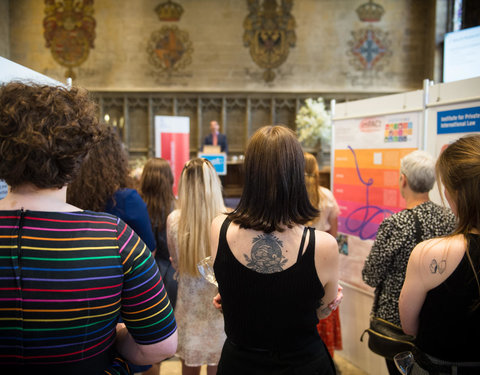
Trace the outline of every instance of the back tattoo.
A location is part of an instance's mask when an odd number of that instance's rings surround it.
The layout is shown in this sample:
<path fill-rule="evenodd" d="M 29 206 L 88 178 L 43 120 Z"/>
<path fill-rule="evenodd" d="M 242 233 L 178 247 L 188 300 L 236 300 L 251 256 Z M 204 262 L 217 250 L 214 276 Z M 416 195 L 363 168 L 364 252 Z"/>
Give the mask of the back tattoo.
<path fill-rule="evenodd" d="M 251 258 L 244 254 L 246 261 L 248 262 L 246 266 L 254 271 L 262 273 L 270 273 L 281 272 L 286 262 L 288 261 L 282 253 L 283 242 L 274 235 L 272 234 L 262 234 L 252 239 L 253 245 L 251 251 Z"/>
<path fill-rule="evenodd" d="M 445 271 L 446 265 L 446 260 L 441 260 L 438 264 L 436 259 L 433 259 L 430 265 L 430 270 L 432 274 L 438 273 L 441 274 Z"/>

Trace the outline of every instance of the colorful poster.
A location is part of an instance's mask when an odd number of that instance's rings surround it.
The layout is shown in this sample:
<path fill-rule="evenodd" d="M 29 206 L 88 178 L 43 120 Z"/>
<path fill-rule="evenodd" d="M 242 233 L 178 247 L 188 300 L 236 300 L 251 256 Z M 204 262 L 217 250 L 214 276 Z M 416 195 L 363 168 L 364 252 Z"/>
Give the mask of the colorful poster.
<path fill-rule="evenodd" d="M 169 161 L 174 177 L 174 182 L 173 191 L 177 197 L 179 179 L 184 165 L 190 158 L 190 153 L 189 140 L 190 136 L 189 129 L 189 117 L 175 116 L 155 116 L 155 156 L 164 158 Z"/>
<path fill-rule="evenodd" d="M 400 159 L 407 154 L 417 149 L 419 144 L 420 113 L 405 113 L 392 115 L 357 119 L 351 119 L 335 121 L 333 129 L 334 133 L 334 154 L 333 191 L 340 208 L 338 231 L 343 234 L 355 236 L 362 240 L 374 240 L 378 227 L 384 218 L 405 208 L 405 203 L 399 191 L 399 177 Z"/>

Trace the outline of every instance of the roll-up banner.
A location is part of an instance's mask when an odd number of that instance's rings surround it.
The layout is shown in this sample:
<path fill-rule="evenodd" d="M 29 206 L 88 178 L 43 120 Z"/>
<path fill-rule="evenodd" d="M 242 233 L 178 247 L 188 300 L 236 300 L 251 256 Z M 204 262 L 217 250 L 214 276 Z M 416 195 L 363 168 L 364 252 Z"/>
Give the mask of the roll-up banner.
<path fill-rule="evenodd" d="M 178 192 L 178 185 L 183 167 L 190 158 L 190 149 L 189 142 L 190 134 L 189 117 L 179 116 L 155 116 L 155 156 L 164 158 L 169 161 L 174 177 L 174 183 L 173 190 L 176 197 Z"/>

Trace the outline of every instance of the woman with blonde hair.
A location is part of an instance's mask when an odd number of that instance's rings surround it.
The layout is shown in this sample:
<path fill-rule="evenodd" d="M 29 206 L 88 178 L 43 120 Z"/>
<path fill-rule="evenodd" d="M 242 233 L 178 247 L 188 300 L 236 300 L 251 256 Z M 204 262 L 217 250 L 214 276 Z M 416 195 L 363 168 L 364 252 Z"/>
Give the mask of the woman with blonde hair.
<path fill-rule="evenodd" d="M 414 354 L 415 362 L 410 374 L 480 374 L 478 342 L 480 335 L 480 164 L 480 134 L 464 136 L 447 147 L 438 158 L 436 165 L 437 181 L 445 186 L 444 195 L 457 219 L 457 225 L 452 234 L 439 238 L 430 239 L 419 244 L 413 250 L 409 259 L 406 274 L 399 301 L 399 309 L 402 328 L 407 333 L 416 336 Z"/>
<path fill-rule="evenodd" d="M 200 368 L 203 364 L 207 364 L 207 374 L 212 375 L 216 373 L 222 347 L 225 340 L 223 318 L 220 312 L 215 309 L 211 302 L 217 291 L 216 287 L 205 280 L 198 272 L 197 265 L 201 260 L 210 255 L 210 224 L 215 217 L 225 211 L 220 181 L 211 163 L 207 159 L 195 158 L 186 163 L 182 172 L 179 184 L 179 192 L 178 209 L 172 212 L 167 219 L 167 238 L 168 246 L 173 262 L 173 266 L 178 270 L 178 292 L 175 313 L 178 322 L 179 340 L 177 355 L 182 359 L 182 375 L 200 374 Z"/>
<path fill-rule="evenodd" d="M 319 215 L 308 224 L 318 230 L 327 232 L 336 237 L 337 233 L 339 208 L 337 203 L 331 191 L 328 189 L 320 185 L 320 179 L 318 165 L 315 156 L 309 153 L 304 153 L 305 161 L 305 182 L 309 198 L 312 205 L 320 211 Z"/>
<path fill-rule="evenodd" d="M 308 224 L 317 230 L 326 232 L 336 237 L 337 233 L 339 208 L 337 203 L 331 191 L 320 185 L 320 179 L 317 161 L 314 155 L 304 152 L 305 162 L 305 182 L 308 194 L 311 204 L 319 210 L 321 213 Z M 342 350 L 342 341 L 339 311 L 337 308 L 327 318 L 320 320 L 317 326 L 318 331 L 321 337 L 328 349 L 331 356 L 334 357 L 334 350 Z"/>

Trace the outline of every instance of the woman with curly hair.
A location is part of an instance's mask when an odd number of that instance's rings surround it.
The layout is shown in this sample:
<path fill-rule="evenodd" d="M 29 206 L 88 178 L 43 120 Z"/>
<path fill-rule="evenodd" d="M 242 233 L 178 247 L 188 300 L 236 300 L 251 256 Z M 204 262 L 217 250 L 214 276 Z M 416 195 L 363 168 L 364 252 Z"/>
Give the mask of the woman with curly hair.
<path fill-rule="evenodd" d="M 96 105 L 82 89 L 8 83 L 0 87 L 0 174 L 9 186 L 9 193 L 0 203 L 0 288 L 2 295 L 0 302 L 0 365 L 3 373 L 23 375 L 37 373 L 81 375 L 86 374 L 131 374 L 126 360 L 135 363 L 157 362 L 175 353 L 177 340 L 175 319 L 152 256 L 142 241 L 128 225 L 112 215 L 83 210 L 66 202 L 67 185 L 76 177 L 89 150 L 104 137 L 96 119 Z M 125 324 L 116 324 L 121 317 Z"/>
<path fill-rule="evenodd" d="M 81 208 L 99 212 L 106 212 L 119 217 L 129 225 L 140 237 L 151 251 L 155 251 L 156 245 L 151 226 L 146 204 L 135 189 L 130 188 L 134 183 L 129 175 L 128 156 L 120 139 L 115 129 L 107 125 L 103 125 L 104 136 L 101 141 L 91 147 L 88 158 L 84 162 L 78 175 L 68 187 L 67 196 L 68 202 Z"/>

